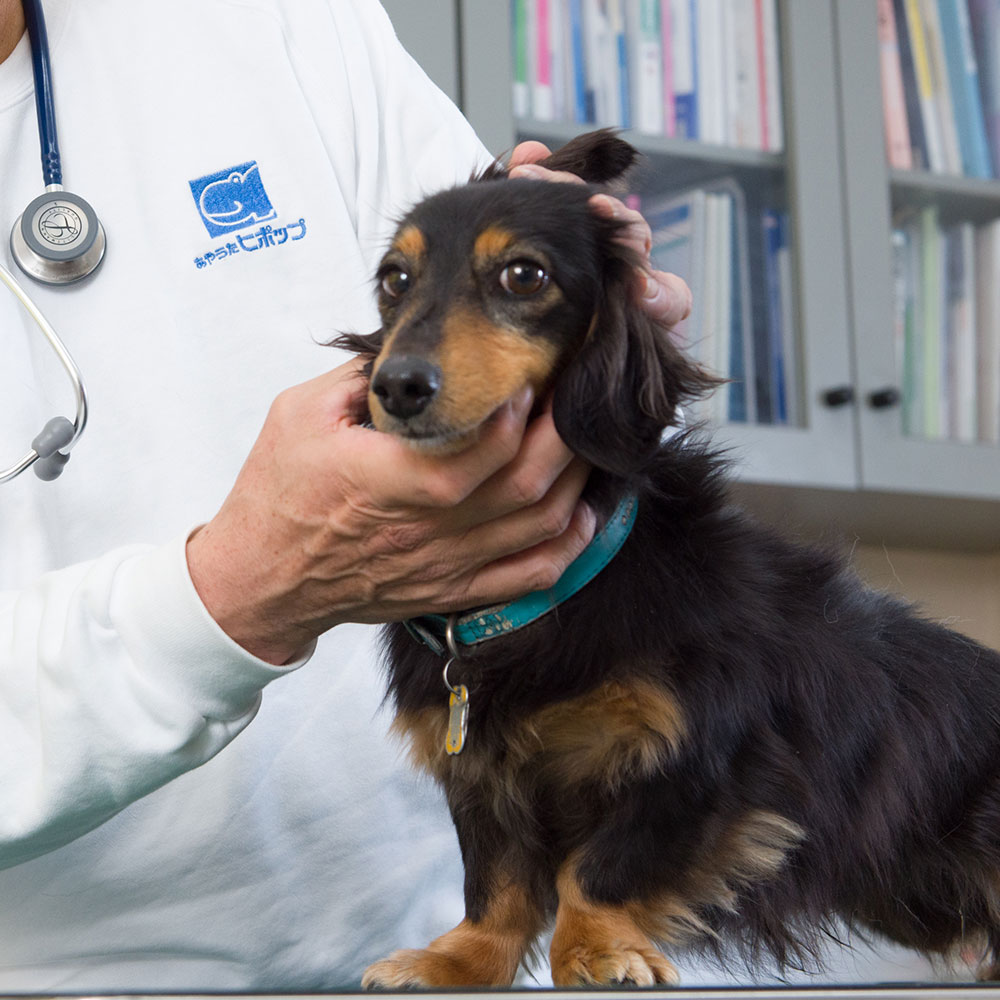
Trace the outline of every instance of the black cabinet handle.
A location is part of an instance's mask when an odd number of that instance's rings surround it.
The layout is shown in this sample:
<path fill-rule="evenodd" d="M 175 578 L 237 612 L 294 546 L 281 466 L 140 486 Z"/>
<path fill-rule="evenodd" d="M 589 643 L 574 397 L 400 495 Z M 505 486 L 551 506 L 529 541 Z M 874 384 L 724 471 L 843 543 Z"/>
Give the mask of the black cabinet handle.
<path fill-rule="evenodd" d="M 896 387 L 888 386 L 873 391 L 869 394 L 868 401 L 870 406 L 877 409 L 883 409 L 896 406 L 901 402 L 901 393 Z"/>
<path fill-rule="evenodd" d="M 823 403 L 830 408 L 838 408 L 853 403 L 855 399 L 855 392 L 853 386 L 849 385 L 843 385 L 830 388 L 822 392 L 821 397 Z"/>

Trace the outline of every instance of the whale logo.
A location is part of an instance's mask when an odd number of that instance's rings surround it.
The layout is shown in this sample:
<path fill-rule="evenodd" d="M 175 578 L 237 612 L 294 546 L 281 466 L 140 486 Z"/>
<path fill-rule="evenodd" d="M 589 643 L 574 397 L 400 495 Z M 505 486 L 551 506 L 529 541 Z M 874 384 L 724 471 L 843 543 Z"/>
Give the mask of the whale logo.
<path fill-rule="evenodd" d="M 276 213 L 264 188 L 257 161 L 249 161 L 188 182 L 201 218 L 210 236 L 217 237 L 275 218 Z"/>

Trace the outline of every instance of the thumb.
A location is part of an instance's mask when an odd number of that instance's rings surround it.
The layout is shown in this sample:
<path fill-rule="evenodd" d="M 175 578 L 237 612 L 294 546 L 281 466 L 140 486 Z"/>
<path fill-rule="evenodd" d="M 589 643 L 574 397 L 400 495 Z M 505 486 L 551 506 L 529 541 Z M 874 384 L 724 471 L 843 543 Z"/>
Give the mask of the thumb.
<path fill-rule="evenodd" d="M 355 426 L 366 423 L 369 419 L 368 398 L 369 381 L 364 372 L 366 361 L 362 358 L 352 358 L 350 361 L 318 377 L 313 383 L 320 394 L 325 398 L 329 415 L 337 426 Z"/>

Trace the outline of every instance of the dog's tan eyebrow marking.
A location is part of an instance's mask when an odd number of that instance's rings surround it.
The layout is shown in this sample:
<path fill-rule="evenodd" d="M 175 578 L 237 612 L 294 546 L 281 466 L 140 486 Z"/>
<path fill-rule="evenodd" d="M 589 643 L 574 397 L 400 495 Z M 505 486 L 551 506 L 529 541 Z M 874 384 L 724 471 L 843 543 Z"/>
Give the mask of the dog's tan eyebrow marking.
<path fill-rule="evenodd" d="M 516 236 L 508 230 L 496 225 L 487 228 L 478 235 L 475 241 L 473 250 L 476 257 L 489 259 L 500 255 L 516 243 Z"/>
<path fill-rule="evenodd" d="M 396 236 L 392 244 L 393 248 L 411 259 L 420 259 L 427 251 L 426 241 L 423 233 L 416 225 L 409 225 Z"/>

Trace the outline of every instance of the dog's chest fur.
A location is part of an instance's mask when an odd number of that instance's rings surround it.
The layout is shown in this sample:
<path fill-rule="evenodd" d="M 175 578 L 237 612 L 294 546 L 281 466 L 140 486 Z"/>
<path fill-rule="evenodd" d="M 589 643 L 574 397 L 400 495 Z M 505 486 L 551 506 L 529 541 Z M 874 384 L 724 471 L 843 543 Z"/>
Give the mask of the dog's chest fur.
<path fill-rule="evenodd" d="M 607 681 L 584 694 L 554 702 L 521 718 L 489 707 L 473 716 L 466 747 L 460 755 L 449 756 L 444 749 L 448 721 L 443 688 L 440 704 L 398 714 L 395 728 L 409 739 L 415 762 L 446 785 L 495 786 L 494 798 L 501 794 L 513 800 L 523 799 L 525 787 L 541 787 L 578 793 L 581 788 L 612 789 L 624 781 L 654 774 L 678 748 L 685 728 L 679 705 L 661 687 L 641 678 Z"/>

